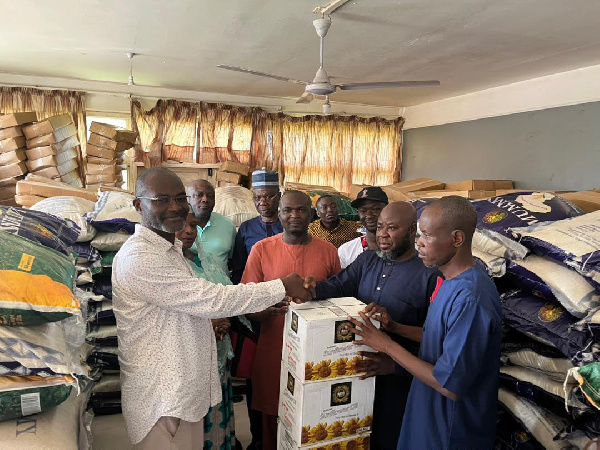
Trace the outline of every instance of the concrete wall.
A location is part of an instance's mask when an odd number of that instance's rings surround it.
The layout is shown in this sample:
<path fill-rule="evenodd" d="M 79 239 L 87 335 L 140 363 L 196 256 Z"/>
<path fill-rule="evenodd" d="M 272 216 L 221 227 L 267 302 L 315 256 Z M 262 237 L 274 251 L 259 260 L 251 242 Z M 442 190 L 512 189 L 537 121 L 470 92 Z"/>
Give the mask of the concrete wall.
<path fill-rule="evenodd" d="M 463 122 L 404 130 L 404 141 L 402 180 L 408 180 L 425 176 L 448 182 L 469 179 L 513 179 L 519 188 L 533 189 L 578 190 L 600 187 L 600 102 L 596 102 Z"/>

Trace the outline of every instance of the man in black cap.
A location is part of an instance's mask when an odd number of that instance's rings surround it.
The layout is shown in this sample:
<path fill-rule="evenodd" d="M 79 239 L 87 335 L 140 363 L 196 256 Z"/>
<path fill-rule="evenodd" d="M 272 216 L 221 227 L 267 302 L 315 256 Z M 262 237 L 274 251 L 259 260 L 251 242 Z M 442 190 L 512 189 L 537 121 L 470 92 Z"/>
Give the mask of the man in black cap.
<path fill-rule="evenodd" d="M 338 252 L 342 269 L 346 268 L 349 265 L 362 253 L 367 250 L 378 250 L 376 241 L 377 221 L 382 210 L 388 203 L 388 198 L 385 192 L 379 187 L 367 187 L 358 193 L 357 197 L 351 204 L 352 207 L 357 209 L 360 221 L 366 231 L 365 235 L 356 238 L 340 246 Z"/>

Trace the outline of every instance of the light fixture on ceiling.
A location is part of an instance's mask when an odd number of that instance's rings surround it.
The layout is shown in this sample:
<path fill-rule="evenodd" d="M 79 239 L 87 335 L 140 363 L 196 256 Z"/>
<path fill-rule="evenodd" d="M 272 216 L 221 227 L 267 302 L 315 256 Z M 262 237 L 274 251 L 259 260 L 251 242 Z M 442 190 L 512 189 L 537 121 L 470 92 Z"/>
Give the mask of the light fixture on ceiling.
<path fill-rule="evenodd" d="M 326 100 L 324 104 L 322 106 L 322 113 L 325 114 L 331 114 L 331 106 L 329 100 L 329 96 L 326 96 Z"/>
<path fill-rule="evenodd" d="M 126 53 L 126 54 L 129 59 L 130 65 L 130 72 L 128 80 L 128 85 L 131 86 L 135 85 L 132 69 L 132 60 L 135 55 L 135 53 L 130 52 Z"/>

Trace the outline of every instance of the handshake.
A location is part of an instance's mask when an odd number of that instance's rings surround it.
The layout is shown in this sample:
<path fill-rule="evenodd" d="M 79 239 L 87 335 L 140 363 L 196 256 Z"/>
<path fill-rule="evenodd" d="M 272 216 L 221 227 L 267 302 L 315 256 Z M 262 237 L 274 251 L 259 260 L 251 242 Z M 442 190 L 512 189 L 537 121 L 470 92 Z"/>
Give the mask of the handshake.
<path fill-rule="evenodd" d="M 313 300 L 316 295 L 316 283 L 312 277 L 303 278 L 296 273 L 292 273 L 281 279 L 286 291 L 286 298 L 287 298 L 296 303 L 304 303 Z"/>

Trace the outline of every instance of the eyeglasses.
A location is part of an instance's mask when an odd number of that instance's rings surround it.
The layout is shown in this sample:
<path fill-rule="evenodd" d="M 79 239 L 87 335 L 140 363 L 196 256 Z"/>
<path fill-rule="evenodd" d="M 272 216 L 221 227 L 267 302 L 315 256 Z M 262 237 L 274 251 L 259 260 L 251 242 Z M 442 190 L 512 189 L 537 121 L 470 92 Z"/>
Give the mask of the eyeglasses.
<path fill-rule="evenodd" d="M 266 202 L 270 202 L 274 200 L 279 194 L 277 193 L 273 194 L 272 194 L 257 196 L 253 196 L 254 202 L 259 203 L 264 200 Z"/>
<path fill-rule="evenodd" d="M 154 197 L 136 197 L 139 199 L 146 199 L 151 201 L 155 203 L 160 206 L 165 206 L 170 204 L 173 199 L 177 205 L 182 206 L 188 203 L 188 197 L 185 195 L 180 195 L 172 197 L 165 195 Z"/>

